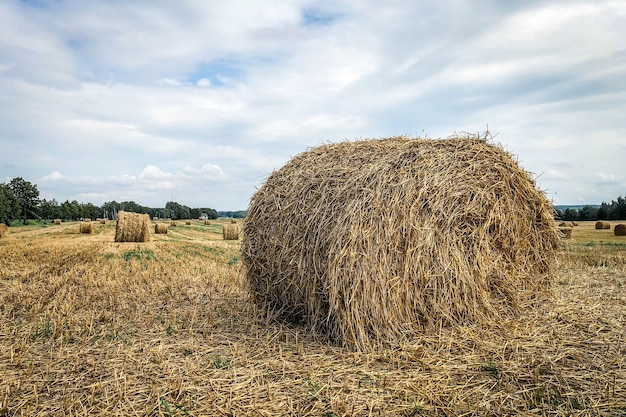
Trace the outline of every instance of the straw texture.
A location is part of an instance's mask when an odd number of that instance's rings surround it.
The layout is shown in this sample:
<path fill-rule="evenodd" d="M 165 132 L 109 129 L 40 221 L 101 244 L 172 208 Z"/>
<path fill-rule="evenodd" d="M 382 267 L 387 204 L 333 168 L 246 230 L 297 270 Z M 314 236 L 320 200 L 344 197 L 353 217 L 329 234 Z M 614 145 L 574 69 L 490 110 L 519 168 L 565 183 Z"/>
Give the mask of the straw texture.
<path fill-rule="evenodd" d="M 8 235 L 9 233 L 8 227 L 6 224 L 2 223 L 0 223 L 0 238 L 2 238 Z"/>
<path fill-rule="evenodd" d="M 148 215 L 144 214 L 125 212 L 122 211 L 118 213 L 118 217 L 115 234 L 115 242 L 145 242 L 149 241 L 151 237 L 150 232 L 150 219 Z"/>
<path fill-rule="evenodd" d="M 342 345 L 364 350 L 398 341 L 449 325 L 469 322 L 486 324 L 515 311 L 519 302 L 542 290 L 549 284 L 559 238 L 551 204 L 529 176 L 505 150 L 482 139 L 473 137 L 430 140 L 398 137 L 323 145 L 299 154 L 281 169 L 271 174 L 252 198 L 243 225 L 242 258 L 251 294 L 262 312 L 296 322 L 303 322 L 313 331 L 325 334 Z"/>
<path fill-rule="evenodd" d="M 168 230 L 168 225 L 163 223 L 156 223 L 155 226 L 155 234 L 167 234 Z"/>
<path fill-rule="evenodd" d="M 236 224 L 224 224 L 223 229 L 223 239 L 226 240 L 238 240 L 239 238 L 239 226 Z"/>
<path fill-rule="evenodd" d="M 626 236 L 626 224 L 617 224 L 614 228 L 614 235 L 617 236 Z"/>
<path fill-rule="evenodd" d="M 85 234 L 93 234 L 94 232 L 94 226 L 92 222 L 90 221 L 84 221 L 80 223 L 80 233 Z"/>

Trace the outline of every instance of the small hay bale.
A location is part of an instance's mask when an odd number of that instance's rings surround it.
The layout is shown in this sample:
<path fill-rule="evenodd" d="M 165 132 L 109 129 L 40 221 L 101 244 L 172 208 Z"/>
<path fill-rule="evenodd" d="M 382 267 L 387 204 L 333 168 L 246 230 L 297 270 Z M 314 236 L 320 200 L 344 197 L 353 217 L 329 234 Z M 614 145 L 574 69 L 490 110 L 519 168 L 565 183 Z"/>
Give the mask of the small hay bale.
<path fill-rule="evenodd" d="M 94 226 L 92 222 L 90 221 L 84 221 L 80 223 L 80 233 L 83 234 L 93 234 L 94 232 Z"/>
<path fill-rule="evenodd" d="M 193 223 L 189 220 L 186 220 L 185 223 L 186 225 L 190 225 Z"/>
<path fill-rule="evenodd" d="M 5 237 L 9 234 L 9 230 L 8 226 L 4 223 L 0 223 L 0 238 L 4 238 Z"/>
<path fill-rule="evenodd" d="M 573 229 L 572 227 L 559 227 L 559 231 L 564 239 L 568 239 L 571 238 Z"/>
<path fill-rule="evenodd" d="M 617 236 L 626 236 L 626 224 L 617 224 L 614 228 L 614 235 Z"/>
<path fill-rule="evenodd" d="M 572 222 L 572 225 L 575 227 L 579 226 L 579 223 L 577 222 Z"/>
<path fill-rule="evenodd" d="M 574 226 L 573 222 L 565 221 L 564 222 L 560 222 L 558 226 L 561 227 L 569 228 L 574 227 Z"/>
<path fill-rule="evenodd" d="M 149 241 L 151 237 L 150 230 L 150 217 L 146 214 L 133 213 L 122 211 L 118 213 L 118 218 L 116 226 L 115 242 L 145 242 Z"/>
<path fill-rule="evenodd" d="M 107 223 L 106 219 L 101 219 L 99 220 L 100 224 L 105 224 Z"/>
<path fill-rule="evenodd" d="M 158 221 L 158 217 L 154 217 L 151 219 L 155 222 Z"/>
<path fill-rule="evenodd" d="M 597 221 L 595 224 L 595 229 L 598 230 L 606 229 L 610 229 L 611 226 L 609 222 L 607 221 Z"/>
<path fill-rule="evenodd" d="M 530 176 L 502 147 L 478 138 L 455 138 L 437 140 L 398 137 L 326 144 L 303 152 L 271 174 L 251 198 L 242 233 L 242 261 L 251 295 L 262 313 L 305 325 L 313 331 L 350 348 L 366 350 L 418 339 L 423 332 L 437 333 L 441 327 L 466 323 L 488 327 L 517 312 L 525 300 L 544 291 L 552 283 L 560 236 L 553 218 L 552 204 Z"/>
<path fill-rule="evenodd" d="M 236 224 L 225 224 L 223 227 L 223 239 L 226 240 L 238 240 L 239 238 L 239 226 Z"/>
<path fill-rule="evenodd" d="M 168 230 L 168 225 L 166 224 L 160 223 L 156 223 L 155 226 L 155 234 L 167 234 Z"/>
<path fill-rule="evenodd" d="M 229 220 L 231 221 L 231 224 L 235 224 L 238 222 L 234 219 Z"/>
<path fill-rule="evenodd" d="M 54 219 L 54 224 L 56 225 L 60 225 L 61 223 L 61 219 Z"/>
<path fill-rule="evenodd" d="M 171 227 L 177 227 L 178 225 L 179 224 L 175 221 L 171 221 L 170 224 Z"/>
<path fill-rule="evenodd" d="M 211 225 L 211 222 L 208 220 L 204 220 L 204 225 Z"/>

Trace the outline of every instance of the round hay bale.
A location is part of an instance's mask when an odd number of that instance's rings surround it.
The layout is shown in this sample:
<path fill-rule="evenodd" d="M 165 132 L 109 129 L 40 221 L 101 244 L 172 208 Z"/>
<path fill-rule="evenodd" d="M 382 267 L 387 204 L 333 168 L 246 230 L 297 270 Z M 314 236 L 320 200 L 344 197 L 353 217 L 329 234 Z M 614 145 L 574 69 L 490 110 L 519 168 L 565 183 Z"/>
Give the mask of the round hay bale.
<path fill-rule="evenodd" d="M 170 224 L 170 226 L 175 227 L 179 226 L 177 225 L 179 224 L 175 221 L 171 221 Z"/>
<path fill-rule="evenodd" d="M 185 223 L 186 225 L 190 225 L 193 223 L 189 220 L 186 220 Z"/>
<path fill-rule="evenodd" d="M 597 221 L 595 224 L 595 229 L 599 230 L 606 229 L 610 229 L 611 226 L 609 222 L 607 221 Z"/>
<path fill-rule="evenodd" d="M 552 272 L 560 237 L 554 221 L 552 205 L 527 172 L 501 147 L 479 139 L 459 138 L 432 140 L 399 137 L 322 145 L 299 154 L 279 170 L 272 173 L 251 199 L 247 216 L 243 223 L 242 258 L 251 294 L 260 310 L 306 326 L 348 347 L 365 349 L 419 336 L 423 331 L 437 331 L 440 327 L 468 322 L 491 325 L 516 309 L 520 302 L 545 289 L 552 281 Z"/>
<path fill-rule="evenodd" d="M 571 238 L 573 229 L 572 227 L 559 227 L 559 231 L 561 235 L 562 238 L 567 239 Z"/>
<path fill-rule="evenodd" d="M 231 224 L 235 224 L 238 222 L 234 219 L 232 219 L 230 220 Z"/>
<path fill-rule="evenodd" d="M 156 223 L 155 226 L 155 234 L 167 234 L 168 230 L 168 225 L 166 224 L 160 223 Z"/>
<path fill-rule="evenodd" d="M 106 219 L 101 219 L 99 220 L 100 224 L 105 224 L 107 223 Z"/>
<path fill-rule="evenodd" d="M 93 234 L 94 230 L 94 226 L 92 222 L 90 221 L 84 221 L 80 223 L 80 233 L 83 234 Z"/>
<path fill-rule="evenodd" d="M 614 228 L 614 235 L 617 236 L 626 236 L 626 224 L 617 224 Z"/>
<path fill-rule="evenodd" d="M 149 241 L 151 237 L 150 230 L 150 218 L 147 214 L 143 214 L 120 211 L 118 214 L 118 218 L 116 226 L 115 238 L 115 242 L 145 242 Z"/>
<path fill-rule="evenodd" d="M 56 225 L 60 225 L 61 223 L 61 219 L 54 219 L 54 224 Z"/>
<path fill-rule="evenodd" d="M 8 226 L 4 223 L 0 223 L 0 238 L 4 238 L 5 237 L 9 234 L 9 230 Z"/>
<path fill-rule="evenodd" d="M 560 222 L 558 226 L 561 227 L 569 228 L 574 227 L 574 223 L 573 222 L 565 221 L 564 222 Z"/>
<path fill-rule="evenodd" d="M 239 238 L 239 226 L 236 224 L 225 224 L 223 227 L 223 239 L 226 240 L 238 240 Z"/>
<path fill-rule="evenodd" d="M 204 225 L 211 225 L 211 222 L 208 220 L 204 220 Z"/>
<path fill-rule="evenodd" d="M 579 225 L 579 223 L 577 222 L 571 222 L 574 227 L 580 226 Z"/>

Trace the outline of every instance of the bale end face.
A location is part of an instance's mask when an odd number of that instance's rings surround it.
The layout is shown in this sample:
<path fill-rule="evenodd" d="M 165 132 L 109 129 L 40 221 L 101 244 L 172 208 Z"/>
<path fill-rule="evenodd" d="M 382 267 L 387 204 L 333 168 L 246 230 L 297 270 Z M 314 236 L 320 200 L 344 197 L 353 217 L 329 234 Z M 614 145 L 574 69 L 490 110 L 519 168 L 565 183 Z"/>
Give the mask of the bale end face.
<path fill-rule="evenodd" d="M 552 205 L 530 177 L 504 149 L 481 140 L 462 138 L 443 140 L 410 139 L 402 137 L 327 144 L 301 153 L 269 177 L 251 199 L 242 233 L 242 260 L 252 296 L 260 310 L 278 314 L 289 320 L 305 323 L 312 331 L 321 333 L 345 346 L 366 350 L 374 346 L 392 344 L 441 327 L 470 322 L 488 327 L 515 311 L 525 299 L 543 291 L 550 285 L 560 236 L 554 221 Z"/>
<path fill-rule="evenodd" d="M 143 214 L 126 212 L 119 212 L 116 227 L 115 242 L 146 242 L 151 239 L 150 228 L 150 218 L 147 214 Z"/>
<path fill-rule="evenodd" d="M 226 240 L 238 240 L 239 238 L 239 226 L 236 224 L 225 224 L 223 227 L 223 239 Z"/>
<path fill-rule="evenodd" d="M 595 224 L 595 229 L 597 230 L 610 229 L 611 225 L 608 221 L 597 221 Z"/>
<path fill-rule="evenodd" d="M 619 224 L 614 227 L 614 235 L 617 236 L 626 236 L 626 224 Z"/>

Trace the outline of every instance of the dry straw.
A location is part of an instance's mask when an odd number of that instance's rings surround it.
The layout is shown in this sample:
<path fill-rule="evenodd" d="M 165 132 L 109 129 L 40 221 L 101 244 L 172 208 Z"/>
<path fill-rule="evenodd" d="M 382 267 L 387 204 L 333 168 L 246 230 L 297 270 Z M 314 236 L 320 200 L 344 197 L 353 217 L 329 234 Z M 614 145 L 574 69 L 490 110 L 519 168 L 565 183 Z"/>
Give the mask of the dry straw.
<path fill-rule="evenodd" d="M 226 240 L 238 240 L 239 238 L 239 226 L 236 224 L 224 224 L 223 229 L 223 239 Z"/>
<path fill-rule="evenodd" d="M 174 227 L 178 226 L 178 223 L 175 221 L 171 221 L 170 224 L 170 226 Z"/>
<path fill-rule="evenodd" d="M 115 236 L 115 242 L 146 242 L 150 240 L 150 217 L 146 214 L 140 214 L 120 211 L 118 214 Z"/>
<path fill-rule="evenodd" d="M 185 223 L 186 225 L 190 225 L 193 223 L 189 220 L 186 220 Z"/>
<path fill-rule="evenodd" d="M 9 234 L 9 230 L 7 225 L 3 223 L 0 223 L 0 238 L 4 238 L 5 237 Z"/>
<path fill-rule="evenodd" d="M 84 221 L 80 223 L 80 233 L 85 234 L 93 234 L 94 232 L 94 227 L 92 222 L 90 221 Z"/>
<path fill-rule="evenodd" d="M 208 220 L 204 220 L 204 225 L 211 225 L 211 222 Z"/>
<path fill-rule="evenodd" d="M 54 219 L 54 224 L 56 225 L 60 225 L 61 223 L 61 219 Z"/>
<path fill-rule="evenodd" d="M 261 310 L 294 322 L 303 322 L 314 331 L 325 334 L 345 346 L 362 349 L 389 344 L 457 323 L 492 324 L 516 309 L 520 302 L 541 291 L 550 283 L 559 239 L 551 203 L 531 178 L 505 150 L 479 137 L 470 137 L 433 140 L 398 137 L 322 145 L 299 154 L 278 171 L 273 172 L 251 199 L 248 215 L 243 224 L 242 257 L 252 297 Z"/>
<path fill-rule="evenodd" d="M 597 221 L 595 224 L 595 229 L 601 230 L 602 229 L 610 229 L 611 226 L 609 222 L 607 221 Z"/>
<path fill-rule="evenodd" d="M 614 235 L 617 236 L 626 236 L 626 224 L 617 224 L 614 228 Z"/>
<path fill-rule="evenodd" d="M 231 224 L 235 224 L 238 222 L 234 219 L 231 219 Z"/>
<path fill-rule="evenodd" d="M 167 234 L 168 230 L 168 225 L 163 223 L 156 223 L 155 226 L 155 234 Z"/>
<path fill-rule="evenodd" d="M 106 224 L 107 220 L 106 222 L 106 219 L 101 219 L 99 220 L 100 224 Z"/>
<path fill-rule="evenodd" d="M 572 227 L 559 227 L 559 231 L 561 234 L 563 238 L 568 239 L 572 237 L 572 233 L 573 229 Z"/>

